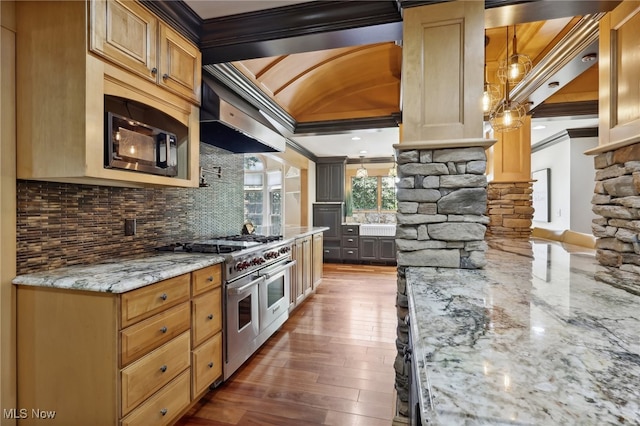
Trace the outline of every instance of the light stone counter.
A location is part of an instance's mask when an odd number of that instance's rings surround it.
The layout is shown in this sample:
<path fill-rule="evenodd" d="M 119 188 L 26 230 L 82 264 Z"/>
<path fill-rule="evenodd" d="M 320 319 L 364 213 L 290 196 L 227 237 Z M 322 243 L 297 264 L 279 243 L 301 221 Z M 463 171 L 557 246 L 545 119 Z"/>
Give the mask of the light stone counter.
<path fill-rule="evenodd" d="M 283 239 L 287 240 L 288 239 L 293 239 L 311 235 L 322 232 L 331 229 L 328 227 L 308 226 L 306 227 L 285 227 L 283 235 Z"/>
<path fill-rule="evenodd" d="M 97 264 L 72 266 L 48 271 L 22 275 L 17 277 L 13 280 L 14 284 L 101 292 L 122 293 L 192 271 L 223 262 L 223 256 L 212 254 L 178 253 L 158 253 L 143 257 L 132 259 L 115 259 Z"/>
<path fill-rule="evenodd" d="M 411 331 L 414 338 L 414 356 L 418 360 L 422 423 L 430 425 L 640 425 L 640 297 L 593 279 L 594 273 L 600 269 L 592 256 L 582 253 L 569 253 L 558 243 L 538 241 L 531 243 L 524 241 L 521 253 L 533 253 L 533 258 L 492 248 L 487 251 L 488 266 L 481 270 L 409 267 L 406 272 Z"/>

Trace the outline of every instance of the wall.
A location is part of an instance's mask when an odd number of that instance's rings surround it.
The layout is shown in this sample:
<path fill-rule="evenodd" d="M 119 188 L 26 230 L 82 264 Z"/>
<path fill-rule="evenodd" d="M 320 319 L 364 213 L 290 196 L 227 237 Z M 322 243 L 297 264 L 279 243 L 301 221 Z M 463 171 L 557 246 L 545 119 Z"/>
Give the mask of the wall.
<path fill-rule="evenodd" d="M 598 145 L 598 137 L 575 137 L 575 129 L 552 136 L 537 144 L 532 148 L 531 163 L 532 172 L 548 168 L 550 169 L 550 180 L 549 199 L 550 211 L 549 222 L 533 220 L 533 226 L 560 231 L 569 229 L 578 232 L 591 234 L 591 222 L 595 215 L 591 211 L 591 199 L 593 195 L 592 184 L 594 180 L 595 172 L 592 158 L 583 153 L 587 150 Z"/>
<path fill-rule="evenodd" d="M 17 181 L 17 239 L 18 243 L 17 256 L 18 274 L 98 261 L 106 257 L 128 256 L 153 251 L 154 247 L 172 242 L 177 242 L 212 236 L 239 234 L 243 223 L 243 156 L 200 143 L 200 163 L 203 168 L 208 187 L 194 188 L 124 188 L 29 181 Z M 124 236 L 124 222 L 125 218 L 135 218 L 137 223 L 136 236 Z M 221 166 L 221 177 L 214 173 Z"/>
<path fill-rule="evenodd" d="M 16 229 L 16 201 L 16 179 L 15 80 L 15 2 L 6 0 L 1 0 L 0 5 L 0 379 L 0 409 L 17 408 L 15 367 L 16 363 L 15 306 L 15 289 L 11 283 L 16 271 L 15 235 Z M 0 423 L 4 425 L 15 424 L 15 420 L 1 418 Z"/>

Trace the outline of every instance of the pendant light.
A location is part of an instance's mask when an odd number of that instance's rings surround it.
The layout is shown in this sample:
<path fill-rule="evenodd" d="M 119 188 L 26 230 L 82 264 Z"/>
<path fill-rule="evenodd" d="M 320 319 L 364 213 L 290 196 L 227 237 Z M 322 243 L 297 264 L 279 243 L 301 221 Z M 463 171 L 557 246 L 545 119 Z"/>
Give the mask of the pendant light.
<path fill-rule="evenodd" d="M 501 98 L 501 92 L 499 86 L 488 82 L 486 70 L 486 63 L 485 65 L 485 76 L 484 89 L 483 93 L 482 102 L 483 112 L 487 114 L 488 113 L 493 110 L 500 100 Z"/>
<path fill-rule="evenodd" d="M 507 59 L 502 61 L 497 73 L 499 79 L 504 85 L 504 97 L 489 114 L 489 121 L 491 126 L 495 132 L 507 132 L 516 130 L 523 126 L 526 113 L 525 106 L 516 101 L 510 100 L 510 87 L 521 81 L 531 71 L 531 61 L 527 55 L 522 55 L 517 53 L 517 42 L 514 25 L 513 50 L 512 55 L 509 56 L 509 32 L 507 27 L 506 39 L 507 49 Z"/>
<path fill-rule="evenodd" d="M 361 165 L 360 168 L 357 169 L 356 173 L 356 177 L 361 178 L 369 177 L 368 176 L 368 172 L 366 168 L 364 167 L 363 160 L 364 156 L 360 156 L 361 161 Z"/>
<path fill-rule="evenodd" d="M 500 100 L 502 96 L 501 95 L 501 91 L 499 85 L 495 84 L 489 83 L 487 75 L 486 54 L 485 54 L 484 75 L 484 82 L 482 102 L 483 112 L 486 114 L 493 110 Z M 486 29 L 485 31 L 485 51 L 486 53 L 486 47 L 488 46 L 490 39 L 486 34 Z"/>
<path fill-rule="evenodd" d="M 497 72 L 498 77 L 502 83 L 508 82 L 512 87 L 524 79 L 530 72 L 532 68 L 532 62 L 528 55 L 518 53 L 517 48 L 516 26 L 514 26 L 512 45 L 512 52 L 509 56 L 509 29 L 507 26 L 507 58 L 501 62 Z"/>
<path fill-rule="evenodd" d="M 516 101 L 509 100 L 509 84 L 507 80 L 505 84 L 505 97 L 490 114 L 489 121 L 491 126 L 495 132 L 507 132 L 516 130 L 523 126 L 526 113 L 525 106 Z"/>

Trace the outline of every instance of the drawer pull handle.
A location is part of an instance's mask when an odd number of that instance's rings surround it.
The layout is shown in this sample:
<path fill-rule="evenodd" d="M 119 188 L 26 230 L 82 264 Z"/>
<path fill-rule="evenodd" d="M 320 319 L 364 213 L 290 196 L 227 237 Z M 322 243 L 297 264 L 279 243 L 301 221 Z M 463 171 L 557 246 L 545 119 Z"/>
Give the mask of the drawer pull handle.
<path fill-rule="evenodd" d="M 330 251 L 328 250 L 324 250 L 324 253 L 330 253 Z"/>
<path fill-rule="evenodd" d="M 349 254 L 353 254 L 355 252 L 351 251 L 346 252 Z"/>
<path fill-rule="evenodd" d="M 207 279 L 207 281 L 212 282 L 213 282 L 214 278 L 213 276 L 209 276 Z"/>
<path fill-rule="evenodd" d="M 167 300 L 168 296 L 166 293 L 164 293 L 160 295 L 160 299 L 164 300 L 163 301 Z"/>
<path fill-rule="evenodd" d="M 346 240 L 349 242 L 353 242 L 355 240 L 351 239 Z"/>
<path fill-rule="evenodd" d="M 208 320 L 212 320 L 214 316 L 212 315 L 214 314 L 209 314 L 207 317 Z"/>
<path fill-rule="evenodd" d="M 165 326 L 164 326 L 159 330 L 163 333 L 166 333 L 168 330 L 169 329 Z"/>
<path fill-rule="evenodd" d="M 164 365 L 160 367 L 160 371 L 163 373 L 167 371 L 167 367 L 168 366 Z"/>
<path fill-rule="evenodd" d="M 162 408 L 160 411 L 161 415 L 164 416 L 167 414 L 168 410 L 166 408 Z"/>
<path fill-rule="evenodd" d="M 213 362 L 209 362 L 208 365 L 209 368 L 213 368 L 214 364 Z"/>

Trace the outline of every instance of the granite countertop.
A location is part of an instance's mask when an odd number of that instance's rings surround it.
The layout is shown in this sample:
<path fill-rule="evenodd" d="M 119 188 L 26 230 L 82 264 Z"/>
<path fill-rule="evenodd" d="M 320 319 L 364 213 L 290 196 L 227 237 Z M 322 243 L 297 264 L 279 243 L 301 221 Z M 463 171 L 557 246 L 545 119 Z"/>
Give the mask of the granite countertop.
<path fill-rule="evenodd" d="M 593 279 L 599 267 L 591 254 L 569 252 L 558 243 L 538 241 L 524 241 L 520 251 L 528 256 L 491 248 L 487 252 L 488 265 L 483 270 L 408 267 L 406 273 L 414 351 L 419 367 L 419 385 L 423 425 L 569 425 L 640 424 L 640 297 Z"/>
<path fill-rule="evenodd" d="M 113 259 L 95 264 L 71 266 L 48 271 L 21 275 L 12 280 L 13 284 L 33 286 L 115 293 L 121 293 L 129 291 L 170 278 L 215 264 L 222 263 L 225 259 L 222 255 L 195 253 L 155 252 L 141 257 Z M 282 240 L 288 240 L 328 230 L 328 227 L 298 227 L 286 229 Z"/>
<path fill-rule="evenodd" d="M 213 254 L 179 253 L 160 252 L 133 259 L 114 259 L 96 264 L 71 266 L 58 269 L 17 276 L 12 284 L 114 293 L 121 293 L 219 263 L 225 261 L 223 256 Z"/>

